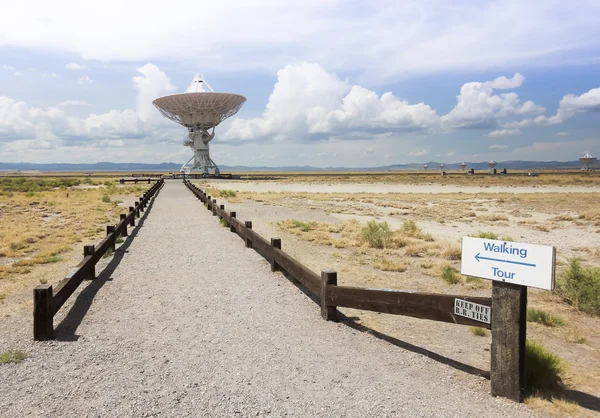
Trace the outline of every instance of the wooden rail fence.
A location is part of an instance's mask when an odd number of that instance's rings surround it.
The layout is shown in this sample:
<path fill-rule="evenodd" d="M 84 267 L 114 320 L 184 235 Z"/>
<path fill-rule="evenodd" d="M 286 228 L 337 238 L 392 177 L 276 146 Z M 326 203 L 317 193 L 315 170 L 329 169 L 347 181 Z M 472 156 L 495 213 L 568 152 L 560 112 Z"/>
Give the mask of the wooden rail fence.
<path fill-rule="evenodd" d="M 159 180 L 136 201 L 133 207 L 129 207 L 129 214 L 120 214 L 120 221 L 116 226 L 110 225 L 106 226 L 107 236 L 96 245 L 87 245 L 83 247 L 83 260 L 53 289 L 53 285 L 40 285 L 35 288 L 33 294 L 34 298 L 33 325 L 34 340 L 38 341 L 51 339 L 54 331 L 53 320 L 55 315 L 68 299 L 85 279 L 96 279 L 95 267 L 98 262 L 106 253 L 115 249 L 116 241 L 119 236 L 128 236 L 127 228 L 135 226 L 135 218 L 140 218 L 140 213 L 144 211 L 149 201 L 157 194 L 164 184 L 164 180 Z"/>
<path fill-rule="evenodd" d="M 324 270 L 317 274 L 282 250 L 280 238 L 272 238 L 268 241 L 253 230 L 251 221 L 242 222 L 237 216 L 236 212 L 227 212 L 223 204 L 217 204 L 217 200 L 187 180 L 183 180 L 185 184 L 213 215 L 225 220 L 230 226 L 230 231 L 234 232 L 244 240 L 246 247 L 256 249 L 270 262 L 272 271 L 283 270 L 300 282 L 319 300 L 322 318 L 329 321 L 338 321 L 337 307 L 351 308 L 471 326 L 476 326 L 492 330 L 491 367 L 491 395 L 502 396 L 519 402 L 523 400 L 524 390 L 524 313 L 526 309 L 526 292 L 519 286 L 493 281 L 492 297 L 479 297 L 439 294 L 383 289 L 370 289 L 337 285 L 337 272 L 330 270 Z M 480 314 L 474 314 L 479 320 L 464 316 L 463 307 L 467 307 L 469 311 L 480 310 Z"/>

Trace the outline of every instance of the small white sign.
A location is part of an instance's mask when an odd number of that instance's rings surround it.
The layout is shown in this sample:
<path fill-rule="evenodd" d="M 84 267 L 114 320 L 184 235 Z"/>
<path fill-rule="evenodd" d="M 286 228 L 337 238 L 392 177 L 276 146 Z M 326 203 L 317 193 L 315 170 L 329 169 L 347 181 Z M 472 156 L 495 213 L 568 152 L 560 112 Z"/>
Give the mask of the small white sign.
<path fill-rule="evenodd" d="M 550 290 L 554 289 L 555 265 L 555 247 L 469 237 L 464 237 L 462 243 L 462 252 L 461 273 L 466 275 Z"/>
<path fill-rule="evenodd" d="M 491 325 L 491 314 L 492 312 L 491 307 L 484 305 L 479 304 L 456 298 L 455 297 L 454 304 L 454 314 L 468 318 L 477 321 L 486 323 Z"/>

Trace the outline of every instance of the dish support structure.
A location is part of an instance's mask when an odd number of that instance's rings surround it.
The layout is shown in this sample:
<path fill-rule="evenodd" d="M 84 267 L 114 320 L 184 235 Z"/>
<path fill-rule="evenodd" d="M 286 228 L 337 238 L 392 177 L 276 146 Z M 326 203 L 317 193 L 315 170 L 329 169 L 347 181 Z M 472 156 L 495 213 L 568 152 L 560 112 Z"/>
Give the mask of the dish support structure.
<path fill-rule="evenodd" d="M 209 142 L 215 137 L 215 128 L 206 128 L 197 126 L 188 128 L 189 131 L 188 138 L 184 140 L 184 146 L 189 146 L 192 150 L 194 155 L 181 167 L 180 172 L 183 173 L 188 174 L 194 171 L 201 171 L 205 177 L 209 175 L 209 170 L 214 170 L 215 176 L 219 176 L 220 172 L 219 168 L 209 156 Z M 208 131 L 212 129 L 211 133 Z"/>

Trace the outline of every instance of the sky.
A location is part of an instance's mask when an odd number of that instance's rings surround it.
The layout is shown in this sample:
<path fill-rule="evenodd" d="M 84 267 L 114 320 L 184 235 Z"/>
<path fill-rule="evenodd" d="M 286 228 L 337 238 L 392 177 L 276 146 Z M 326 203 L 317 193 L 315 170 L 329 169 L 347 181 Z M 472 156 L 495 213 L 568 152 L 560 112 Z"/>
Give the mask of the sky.
<path fill-rule="evenodd" d="M 68 163 L 121 162 L 186 162 L 192 151 L 182 145 L 188 130 L 163 117 L 152 105 L 153 98 L 185 91 L 195 73 L 202 73 L 215 91 L 242 94 L 248 99 L 238 114 L 220 124 L 210 145 L 212 158 L 221 165 L 271 166 L 366 167 L 431 161 L 466 162 L 521 160 L 575 160 L 585 153 L 600 154 L 600 2 L 596 0 L 465 1 L 311 0 L 284 2 L 279 0 L 171 1 L 165 3 L 107 0 L 100 2 L 26 0 L 4 4 L 0 16 L 0 162 Z"/>

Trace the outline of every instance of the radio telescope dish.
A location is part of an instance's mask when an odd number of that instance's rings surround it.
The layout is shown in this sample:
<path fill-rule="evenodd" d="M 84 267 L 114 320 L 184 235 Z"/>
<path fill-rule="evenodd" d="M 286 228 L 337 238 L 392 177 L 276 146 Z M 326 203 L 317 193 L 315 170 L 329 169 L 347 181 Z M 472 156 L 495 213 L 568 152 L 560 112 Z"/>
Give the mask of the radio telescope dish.
<path fill-rule="evenodd" d="M 489 174 L 495 174 L 495 168 L 497 164 L 498 163 L 493 160 L 492 160 L 488 163 L 489 169 Z"/>
<path fill-rule="evenodd" d="M 588 151 L 584 156 L 579 158 L 580 162 L 582 162 L 584 166 L 580 169 L 583 171 L 592 171 L 592 165 L 597 161 L 597 157 L 592 157 L 589 153 Z"/>
<path fill-rule="evenodd" d="M 426 172 L 428 170 L 428 166 L 429 165 L 425 164 L 424 163 L 423 168 Z"/>
<path fill-rule="evenodd" d="M 467 163 L 463 162 L 460 164 L 461 170 L 461 171 L 465 171 L 466 167 L 467 167 Z"/>
<path fill-rule="evenodd" d="M 194 155 L 181 167 L 180 172 L 187 173 L 194 171 L 201 171 L 206 177 L 209 173 L 209 169 L 213 169 L 216 176 L 220 175 L 219 169 L 209 156 L 209 142 L 214 138 L 216 126 L 224 120 L 236 114 L 247 99 L 243 96 L 236 94 L 215 92 L 200 74 L 196 74 L 184 94 L 175 94 L 158 98 L 153 101 L 154 106 L 160 111 L 162 115 L 179 124 L 188 128 L 188 137 L 184 140 L 183 145 L 192 148 Z"/>

